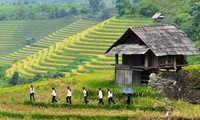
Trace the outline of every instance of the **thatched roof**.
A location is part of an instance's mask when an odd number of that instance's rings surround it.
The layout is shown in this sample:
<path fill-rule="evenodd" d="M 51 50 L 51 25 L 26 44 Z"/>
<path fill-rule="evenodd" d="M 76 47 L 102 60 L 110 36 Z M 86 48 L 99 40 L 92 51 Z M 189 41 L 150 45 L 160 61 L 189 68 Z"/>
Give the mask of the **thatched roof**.
<path fill-rule="evenodd" d="M 113 54 L 144 54 L 149 50 L 150 50 L 157 56 L 176 55 L 192 55 L 197 54 L 197 48 L 191 43 L 189 39 L 183 32 L 172 25 L 158 25 L 160 26 L 133 27 L 129 28 L 122 36 L 122 37 L 117 40 L 106 52 L 106 53 Z M 138 44 L 133 44 L 138 38 L 141 42 Z M 134 36 L 131 39 L 130 36 Z M 129 43 L 131 44 L 126 44 Z"/>
<path fill-rule="evenodd" d="M 134 44 L 122 44 L 120 45 L 119 45 L 115 47 L 114 47 L 108 52 L 111 54 L 144 54 L 150 49 L 148 47 L 144 45 Z"/>

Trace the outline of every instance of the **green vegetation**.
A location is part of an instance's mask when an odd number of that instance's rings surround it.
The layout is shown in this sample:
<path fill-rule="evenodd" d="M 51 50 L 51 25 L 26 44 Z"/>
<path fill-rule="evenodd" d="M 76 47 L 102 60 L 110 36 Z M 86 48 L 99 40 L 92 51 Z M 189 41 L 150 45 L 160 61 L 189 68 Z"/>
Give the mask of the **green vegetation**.
<path fill-rule="evenodd" d="M 129 26 L 148 25 L 152 24 L 152 21 L 149 19 L 117 19 L 114 17 L 103 22 L 93 27 L 75 35 L 70 37 L 62 42 L 59 42 L 51 46 L 47 49 L 39 51 L 39 52 L 20 61 L 15 64 L 13 64 L 11 68 L 7 71 L 7 75 L 12 76 L 15 71 L 19 72 L 20 76 L 27 77 L 33 77 L 37 74 L 42 74 L 42 76 L 46 77 L 49 71 L 55 70 L 55 74 L 61 72 L 67 75 L 67 76 L 72 75 L 87 73 L 104 70 L 110 70 L 114 68 L 110 64 L 114 63 L 114 56 L 110 55 L 104 55 L 105 51 L 111 46 L 116 39 L 118 39 Z M 84 26 L 88 26 L 85 23 Z"/>
<path fill-rule="evenodd" d="M 110 1 L 110 2 L 103 0 L 89 0 L 89 1 L 82 4 L 74 4 L 70 2 L 62 4 L 24 4 L 26 5 L 16 4 L 11 6 L 5 5 L 1 5 L 0 10 L 0 21 L 5 20 L 36 20 L 51 19 L 66 18 L 74 16 L 76 16 L 80 18 L 98 20 L 103 20 L 108 18 L 112 16 L 112 14 L 116 14 L 115 13 L 113 2 Z"/>
<path fill-rule="evenodd" d="M 26 46 L 26 40 L 28 37 L 32 37 L 36 39 L 36 41 L 37 41 L 46 36 L 46 35 L 56 31 L 57 30 L 63 27 L 68 25 L 76 20 L 77 19 L 68 18 L 70 19 L 65 19 L 47 20 L 38 20 L 32 21 L 26 20 L 28 21 L 23 20 L 15 21 L 0 21 L 0 44 L 0 55 L 1 57 L 0 62 L 2 59 L 6 59 L 4 57 L 10 53 L 14 52 Z M 18 59 L 12 58 L 12 61 L 16 61 Z M 5 65 L 5 62 L 2 63 Z M 7 58 L 6 61 L 8 60 Z"/>
<path fill-rule="evenodd" d="M 1 57 L 0 62 L 1 66 L 13 63 L 11 67 L 0 67 L 0 93 L 1 97 L 0 102 L 0 119 L 104 119 L 165 119 L 166 112 L 170 111 L 172 119 L 200 119 L 200 106 L 186 103 L 181 100 L 177 101 L 170 100 L 166 98 L 161 94 L 156 93 L 153 89 L 148 86 L 144 86 L 130 87 L 135 91 L 131 98 L 131 105 L 125 105 L 126 95 L 120 93 L 120 89 L 125 86 L 114 84 L 114 78 L 113 67 L 114 59 L 114 55 L 105 55 L 105 51 L 123 34 L 128 27 L 153 25 L 158 23 L 152 21 L 151 16 L 156 12 L 161 12 L 166 16 L 164 20 L 159 23 L 174 23 L 184 30 L 189 37 L 196 42 L 198 49 L 199 47 L 199 0 L 186 0 L 182 1 L 178 0 L 132 0 L 114 0 L 110 1 L 96 0 L 89 0 L 88 3 L 75 5 L 70 3 L 49 5 L 45 4 L 40 5 L 27 3 L 24 5 L 17 3 L 13 6 L 6 6 L 2 4 L 0 8 L 0 25 L 1 29 L 0 42 Z M 188 76 L 184 78 L 192 88 L 199 92 L 199 65 L 191 65 L 183 69 L 195 69 L 198 71 L 189 71 L 185 73 Z M 116 104 L 110 106 L 107 101 L 107 87 L 112 90 Z M 72 89 L 72 105 L 66 104 L 66 88 L 69 84 Z M 89 92 L 89 104 L 83 104 L 82 86 L 85 86 Z M 34 85 L 36 102 L 29 102 L 29 91 L 30 83 Z M 103 106 L 98 104 L 97 92 L 98 88 L 102 88 L 104 96 L 103 100 L 106 104 Z M 51 88 L 56 87 L 58 103 L 51 104 Z M 113 7 L 115 1 L 119 16 L 111 18 L 98 24 L 91 19 L 100 20 L 104 20 L 116 14 L 117 13 Z M 27 37 L 34 37 L 37 41 L 27 46 L 25 41 Z M 188 58 L 189 63 L 198 64 L 199 62 L 198 56 Z M 6 86 L 16 85 L 11 88 Z M 16 21 L 5 21 L 7 20 L 18 20 Z"/>
<path fill-rule="evenodd" d="M 79 20 L 77 21 L 72 23 L 58 30 L 58 29 L 54 31 L 50 34 L 49 35 L 42 38 L 43 39 L 38 39 L 36 42 L 29 45 L 27 45 L 21 49 L 12 53 L 7 55 L 7 56 L 2 58 L 0 61 L 1 64 L 4 65 L 8 65 L 12 63 L 20 60 L 27 57 L 28 56 L 38 52 L 40 50 L 42 50 L 49 47 L 51 45 L 57 42 L 62 41 L 67 38 L 92 26 L 96 24 L 98 22 L 94 21 L 89 21 Z M 49 31 L 51 27 L 53 29 L 57 28 L 56 27 L 56 25 L 52 24 L 52 25 L 53 26 L 49 25 Z M 38 22 L 36 29 L 37 27 L 39 28 L 41 27 L 39 23 Z M 27 30 L 28 33 L 28 27 L 23 30 Z M 10 39 L 10 43 L 12 40 L 13 39 Z M 23 31 L 21 34 L 23 35 Z M 24 43 L 25 45 L 25 41 L 23 41 Z M 72 21 L 67 21 L 70 22 Z M 30 24 L 29 26 L 31 27 Z M 70 18 L 69 20 L 71 20 Z M 57 22 L 59 22 L 58 20 Z M 54 26 L 55 28 L 53 28 Z"/>
<path fill-rule="evenodd" d="M 130 17 L 152 17 L 156 12 L 160 12 L 164 14 L 165 18 L 161 23 L 169 24 L 175 24 L 183 30 L 191 40 L 196 41 L 200 40 L 199 34 L 200 32 L 199 25 L 200 27 L 199 19 L 200 15 L 199 10 L 200 12 L 200 1 L 198 0 L 181 0 L 183 1 L 177 0 L 141 0 L 137 3 L 135 3 L 131 4 L 130 0 L 117 0 L 116 5 L 116 7 L 120 16 L 122 16 L 126 15 Z"/>
<path fill-rule="evenodd" d="M 63 78 L 59 78 L 51 80 L 44 80 L 36 83 L 32 83 L 34 87 L 36 92 L 35 94 L 36 102 L 29 102 L 29 90 L 30 84 L 26 84 L 8 88 L 0 89 L 0 95 L 3 97 L 0 100 L 1 105 L 0 108 L 0 116 L 7 118 L 13 118 L 17 119 L 22 118 L 48 119 L 52 118 L 61 119 L 65 117 L 69 118 L 80 119 L 84 118 L 107 119 L 117 119 L 140 118 L 149 118 L 153 119 L 164 118 L 166 112 L 169 108 L 173 108 L 171 111 L 171 116 L 177 118 L 179 117 L 184 118 L 198 118 L 200 110 L 198 105 L 193 105 L 179 101 L 171 101 L 164 97 L 160 94 L 158 94 L 149 87 L 145 86 L 131 87 L 135 92 L 131 98 L 131 105 L 126 105 L 126 95 L 120 93 L 120 89 L 125 86 L 115 85 L 114 82 L 114 76 L 113 72 L 109 71 L 104 71 L 99 73 L 79 75 L 71 77 Z M 72 105 L 66 104 L 66 86 L 70 85 L 72 90 Z M 116 103 L 115 105 L 108 105 L 107 98 L 107 88 L 109 88 L 112 90 L 114 99 Z M 84 85 L 89 92 L 89 104 L 85 105 L 83 101 L 82 85 L 83 87 Z M 104 97 L 103 98 L 105 105 L 98 105 L 97 91 L 99 87 L 102 88 Z M 58 103 L 52 104 L 51 101 L 51 88 L 55 86 L 57 93 L 57 97 Z M 28 108 L 31 111 L 27 111 Z"/>

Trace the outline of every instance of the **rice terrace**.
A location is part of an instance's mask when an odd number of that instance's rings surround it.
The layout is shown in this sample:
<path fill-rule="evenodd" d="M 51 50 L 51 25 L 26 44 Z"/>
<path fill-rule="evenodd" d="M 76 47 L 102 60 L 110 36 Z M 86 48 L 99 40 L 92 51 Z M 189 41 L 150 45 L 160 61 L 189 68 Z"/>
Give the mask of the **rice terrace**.
<path fill-rule="evenodd" d="M 200 59 L 199 55 L 200 41 L 200 1 L 198 0 L 99 0 L 0 0 L 0 106 L 0 119 L 4 120 L 39 119 L 102 120 L 200 120 Z"/>

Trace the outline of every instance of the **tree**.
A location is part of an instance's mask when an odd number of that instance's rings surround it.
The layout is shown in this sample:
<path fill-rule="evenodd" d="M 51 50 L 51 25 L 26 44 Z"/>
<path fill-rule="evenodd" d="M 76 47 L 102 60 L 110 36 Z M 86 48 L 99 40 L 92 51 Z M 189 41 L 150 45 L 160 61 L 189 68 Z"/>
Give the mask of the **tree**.
<path fill-rule="evenodd" d="M 158 10 L 153 4 L 150 4 L 146 5 L 142 7 L 141 8 L 139 13 L 144 16 L 150 17 L 155 14 Z"/>
<path fill-rule="evenodd" d="M 122 16 L 128 13 L 129 10 L 130 12 L 131 4 L 130 0 L 117 0 L 116 3 L 116 8 L 118 12 L 119 16 Z"/>
<path fill-rule="evenodd" d="M 42 75 L 38 73 L 34 76 L 33 80 L 36 81 L 40 80 L 42 77 Z"/>
<path fill-rule="evenodd" d="M 33 20 L 34 18 L 34 13 L 30 11 L 27 15 L 27 17 L 29 20 Z"/>
<path fill-rule="evenodd" d="M 107 9 L 103 10 L 102 14 L 103 13 L 101 17 L 102 20 L 108 19 L 110 17 L 110 13 L 113 11 L 110 9 Z"/>
<path fill-rule="evenodd" d="M 10 81 L 11 84 L 13 85 L 17 85 L 19 78 L 19 73 L 16 71 L 15 71 Z"/>
<path fill-rule="evenodd" d="M 0 14 L 0 21 L 4 20 L 6 18 L 5 14 Z"/>
<path fill-rule="evenodd" d="M 7 69 L 1 66 L 0 69 L 0 79 L 1 79 L 6 76 L 6 71 L 5 73 L 6 70 L 4 69 Z"/>
<path fill-rule="evenodd" d="M 77 15 L 78 13 L 78 11 L 76 7 L 71 7 L 70 11 L 69 9 L 69 14 L 73 15 Z"/>
<path fill-rule="evenodd" d="M 17 20 L 20 20 L 25 19 L 25 13 L 24 9 L 21 8 L 19 9 L 15 12 L 15 16 Z"/>
<path fill-rule="evenodd" d="M 95 13 L 101 9 L 105 8 L 106 6 L 103 0 L 89 0 L 89 4 L 92 9 L 93 13 Z"/>

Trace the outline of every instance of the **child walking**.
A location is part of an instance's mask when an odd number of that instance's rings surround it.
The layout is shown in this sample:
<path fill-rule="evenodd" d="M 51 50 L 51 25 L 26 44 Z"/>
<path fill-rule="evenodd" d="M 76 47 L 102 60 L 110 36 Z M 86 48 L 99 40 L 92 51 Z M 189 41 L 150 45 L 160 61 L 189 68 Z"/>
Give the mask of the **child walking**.
<path fill-rule="evenodd" d="M 99 99 L 99 103 L 97 104 L 103 104 L 104 106 L 103 98 L 103 94 L 101 90 L 101 88 L 99 88 L 99 92 L 98 95 Z"/>
<path fill-rule="evenodd" d="M 109 104 L 111 104 L 112 101 L 115 105 L 115 103 L 113 100 L 113 96 L 112 93 L 110 89 L 107 89 L 108 93 Z"/>
<path fill-rule="evenodd" d="M 56 91 L 54 87 L 52 89 L 52 103 L 57 102 L 56 97 Z"/>
<path fill-rule="evenodd" d="M 69 85 L 67 88 L 67 93 L 66 102 L 70 104 L 71 104 L 71 99 L 72 93 Z"/>

